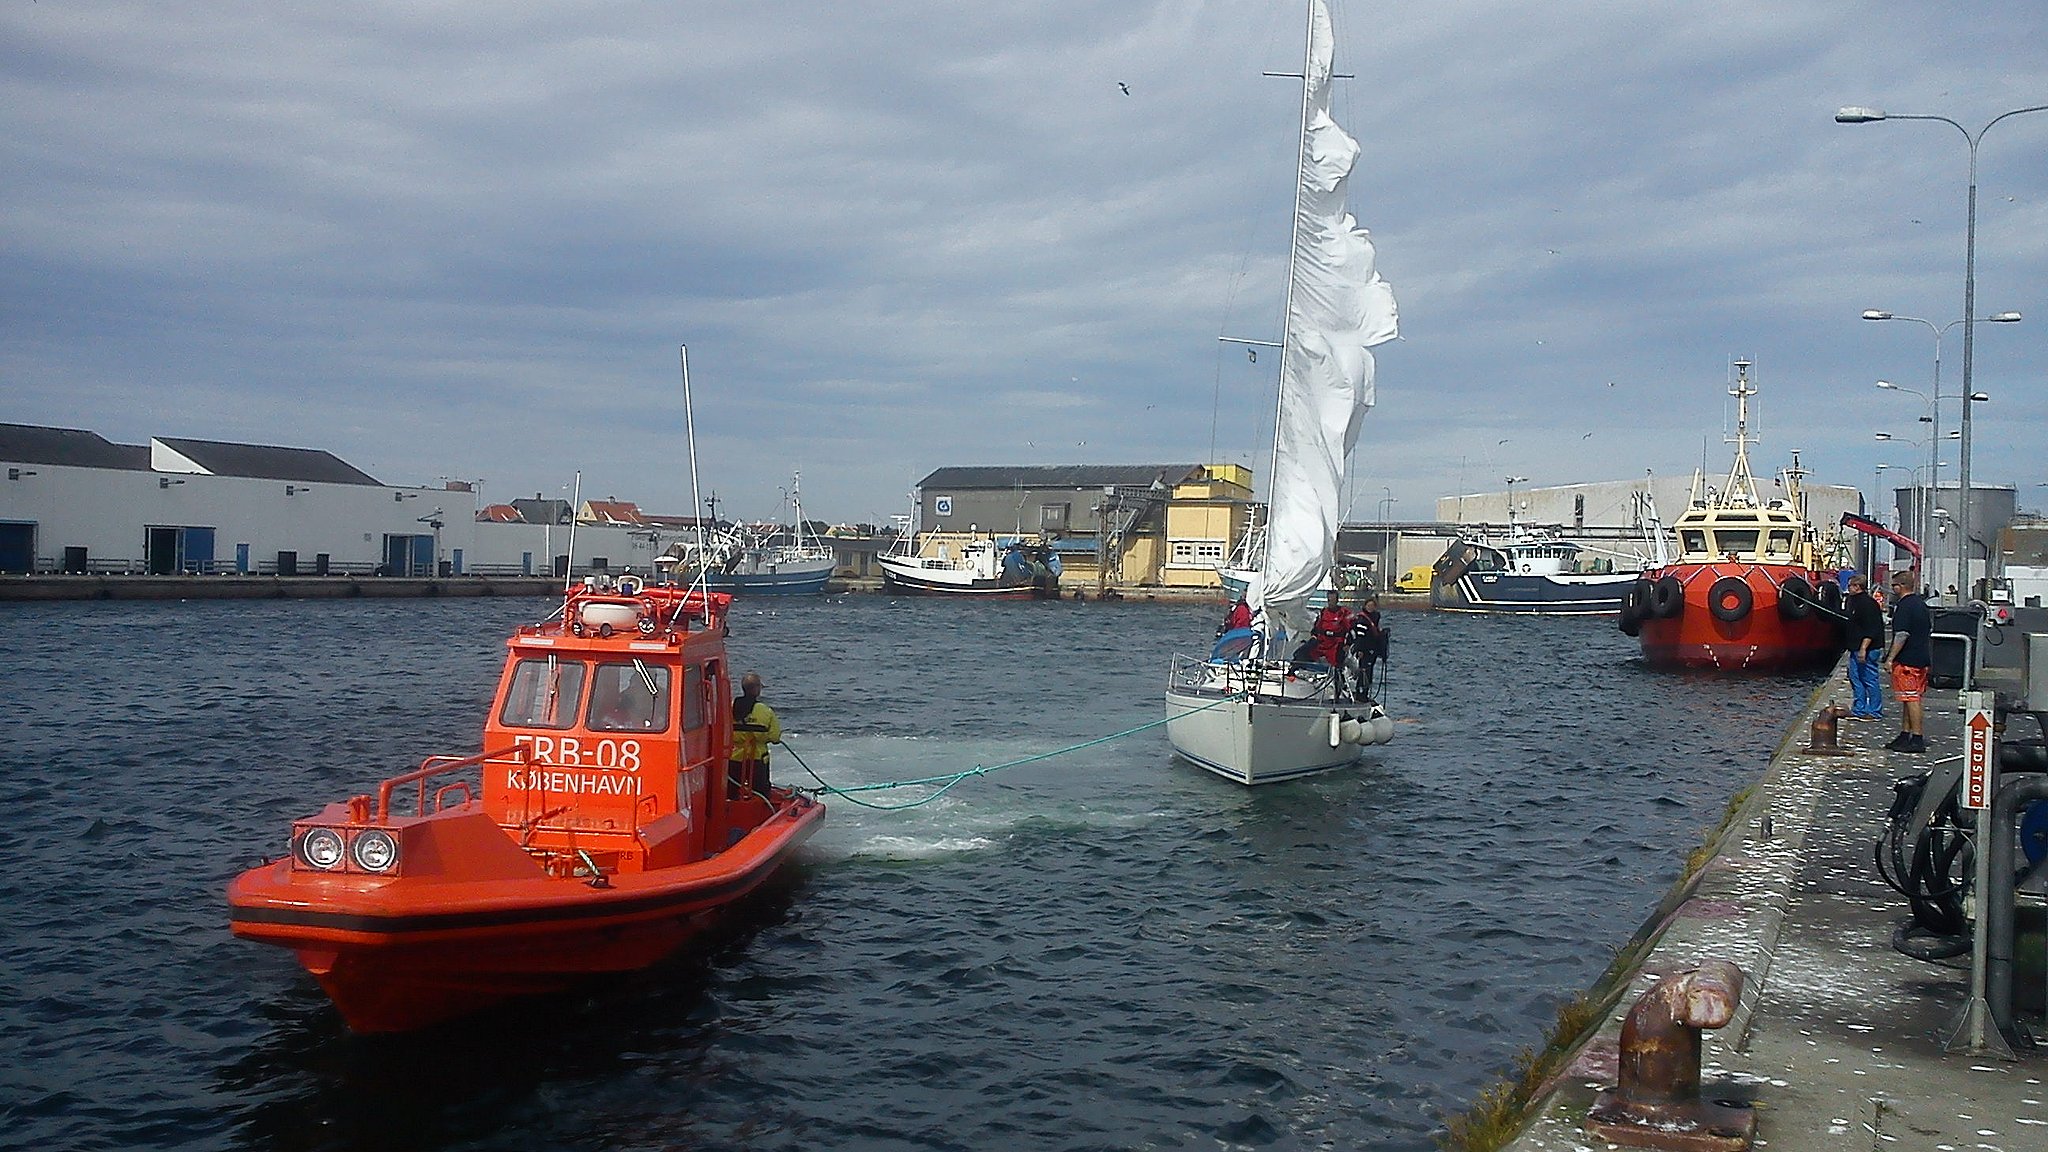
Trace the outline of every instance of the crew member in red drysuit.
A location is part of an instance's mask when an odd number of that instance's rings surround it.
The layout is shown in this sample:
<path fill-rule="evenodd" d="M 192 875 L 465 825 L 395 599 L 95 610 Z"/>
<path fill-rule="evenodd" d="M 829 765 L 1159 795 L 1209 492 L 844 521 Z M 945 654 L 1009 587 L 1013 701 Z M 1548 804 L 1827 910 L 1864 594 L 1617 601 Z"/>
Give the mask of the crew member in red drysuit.
<path fill-rule="evenodd" d="M 1251 627 L 1251 611 L 1246 600 L 1240 597 L 1229 610 L 1222 631 L 1227 632 L 1247 629 Z"/>
<path fill-rule="evenodd" d="M 1325 607 L 1320 611 L 1312 628 L 1314 658 L 1334 669 L 1340 668 L 1344 644 L 1352 625 L 1352 617 L 1349 611 L 1339 606 L 1336 593 L 1332 592 L 1328 597 Z"/>

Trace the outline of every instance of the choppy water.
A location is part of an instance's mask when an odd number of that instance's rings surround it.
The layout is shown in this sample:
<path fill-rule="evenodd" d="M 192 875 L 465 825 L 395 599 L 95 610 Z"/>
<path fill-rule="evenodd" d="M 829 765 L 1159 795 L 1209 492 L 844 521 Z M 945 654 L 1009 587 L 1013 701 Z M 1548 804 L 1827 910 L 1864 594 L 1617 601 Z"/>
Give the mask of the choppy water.
<path fill-rule="evenodd" d="M 1401 731 L 1360 770 L 1252 792 L 1173 761 L 1159 730 L 972 781 L 926 809 L 882 814 L 839 802 L 795 869 L 706 944 L 657 969 L 414 1036 L 353 1038 L 286 953 L 230 939 L 221 890 L 235 870 L 282 850 L 287 821 L 441 751 L 473 750 L 508 629 L 546 608 L 539 600 L 0 605 L 0 1145 L 42 1148 L 480 1149 L 485 1148 L 981 1149 L 1431 1147 L 1433 1130 L 1547 1029 L 1557 1003 L 1583 989 L 1661 896 L 1731 793 L 1759 772 L 1813 681 L 1669 677 L 1637 668 L 1631 641 L 1599 621 L 1483 619 L 1396 613 L 1392 703 Z M 1168 654 L 1203 647 L 1215 624 L 1210 607 L 901 601 L 867 595 L 738 611 L 734 663 L 761 671 L 796 751 L 835 783 L 914 777 L 1046 751 L 1157 719 Z"/>

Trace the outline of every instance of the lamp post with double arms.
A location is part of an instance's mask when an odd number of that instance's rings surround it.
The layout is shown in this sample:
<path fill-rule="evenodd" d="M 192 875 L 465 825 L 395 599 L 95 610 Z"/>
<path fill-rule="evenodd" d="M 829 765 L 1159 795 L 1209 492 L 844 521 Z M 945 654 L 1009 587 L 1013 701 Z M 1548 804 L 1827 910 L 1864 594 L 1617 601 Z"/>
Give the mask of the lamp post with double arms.
<path fill-rule="evenodd" d="M 1919 120 L 1946 123 L 1963 135 L 1969 150 L 1966 231 L 1966 251 L 1963 317 L 1962 412 L 1960 424 L 1959 490 L 1960 514 L 1958 518 L 1959 563 L 1965 564 L 1971 517 L 1971 412 L 1974 401 L 1973 378 L 1974 281 L 1978 187 L 1978 156 L 1981 139 L 1991 128 L 2008 118 L 2048 110 L 2048 104 L 2011 109 L 1991 119 L 1973 134 L 1959 122 L 1944 116 L 1923 114 L 1888 114 L 1876 108 L 1854 106 L 1841 108 L 1834 118 L 1841 123 L 1858 124 L 1889 120 Z M 1958 585 L 1960 594 L 1968 597 L 1967 570 Z"/>

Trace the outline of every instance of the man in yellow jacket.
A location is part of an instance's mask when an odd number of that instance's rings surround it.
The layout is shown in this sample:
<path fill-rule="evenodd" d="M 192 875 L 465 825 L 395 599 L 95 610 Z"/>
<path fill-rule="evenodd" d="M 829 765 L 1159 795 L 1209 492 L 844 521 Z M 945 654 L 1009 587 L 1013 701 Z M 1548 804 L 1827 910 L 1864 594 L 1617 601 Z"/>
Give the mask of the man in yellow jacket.
<path fill-rule="evenodd" d="M 734 735 L 728 774 L 728 798 L 737 798 L 743 788 L 766 798 L 770 784 L 768 745 L 782 741 L 782 730 L 775 712 L 759 700 L 763 682 L 757 674 L 750 672 L 742 677 L 740 694 L 733 702 Z"/>

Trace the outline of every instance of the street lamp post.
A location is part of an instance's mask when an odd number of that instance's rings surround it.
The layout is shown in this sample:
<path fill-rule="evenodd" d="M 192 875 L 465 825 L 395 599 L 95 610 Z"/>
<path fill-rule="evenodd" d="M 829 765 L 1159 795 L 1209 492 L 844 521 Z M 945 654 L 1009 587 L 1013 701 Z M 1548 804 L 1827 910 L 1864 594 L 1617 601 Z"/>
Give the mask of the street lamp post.
<path fill-rule="evenodd" d="M 1855 124 L 1890 120 L 1924 120 L 1949 124 L 1962 134 L 1969 149 L 1966 231 L 1966 255 L 1963 318 L 1962 414 L 1960 424 L 1959 492 L 1961 508 L 1958 519 L 1959 557 L 1967 551 L 1970 523 L 1971 408 L 1974 400 L 1973 381 L 1974 279 L 1978 185 L 1978 157 L 1980 140 L 1996 124 L 2011 117 L 2048 110 L 2048 104 L 2008 110 L 1989 120 L 1974 134 L 1956 121 L 1944 116 L 1920 114 L 1891 114 L 1869 107 L 1843 107 L 1836 115 L 1837 122 Z M 1960 595 L 1968 596 L 1967 573 L 1958 586 Z"/>
<path fill-rule="evenodd" d="M 1936 401 L 1939 395 L 1940 331 L 1936 331 L 1935 383 L 1933 395 L 1922 394 L 1916 390 L 1903 388 L 1888 381 L 1877 381 L 1878 388 L 1904 392 L 1920 397 L 1926 404 L 1927 414 L 1923 419 L 1930 423 L 1928 442 L 1929 463 L 1927 473 L 1931 485 L 1936 474 L 1935 460 L 1939 441 L 1938 412 Z M 1933 562 L 1931 514 L 1928 507 L 1935 496 L 1931 488 L 1923 492 L 1916 491 L 1917 525 L 1916 530 L 1925 554 L 1922 559 L 1922 570 L 1930 568 Z M 1891 317 L 1889 313 L 1878 313 L 1873 310 L 1863 313 L 1866 320 Z M 1879 434 L 1881 439 L 1890 438 L 1885 434 Z"/>
<path fill-rule="evenodd" d="M 1937 446 L 1940 438 L 1931 435 L 1924 440 L 1880 431 L 1873 435 L 1877 441 L 1913 445 L 1917 450 L 1924 442 L 1928 448 L 1928 463 L 1926 467 L 1926 483 L 1924 489 L 1919 484 L 1920 469 L 1914 468 L 1916 501 L 1923 556 L 1921 560 L 1922 576 L 1931 580 L 1938 575 L 1938 551 L 1936 535 L 1936 518 L 1943 514 L 1934 495 L 1938 492 L 1938 468 L 1949 463 L 1938 459 Z M 1945 439 L 1960 439 L 1960 429 L 1951 429 Z"/>

